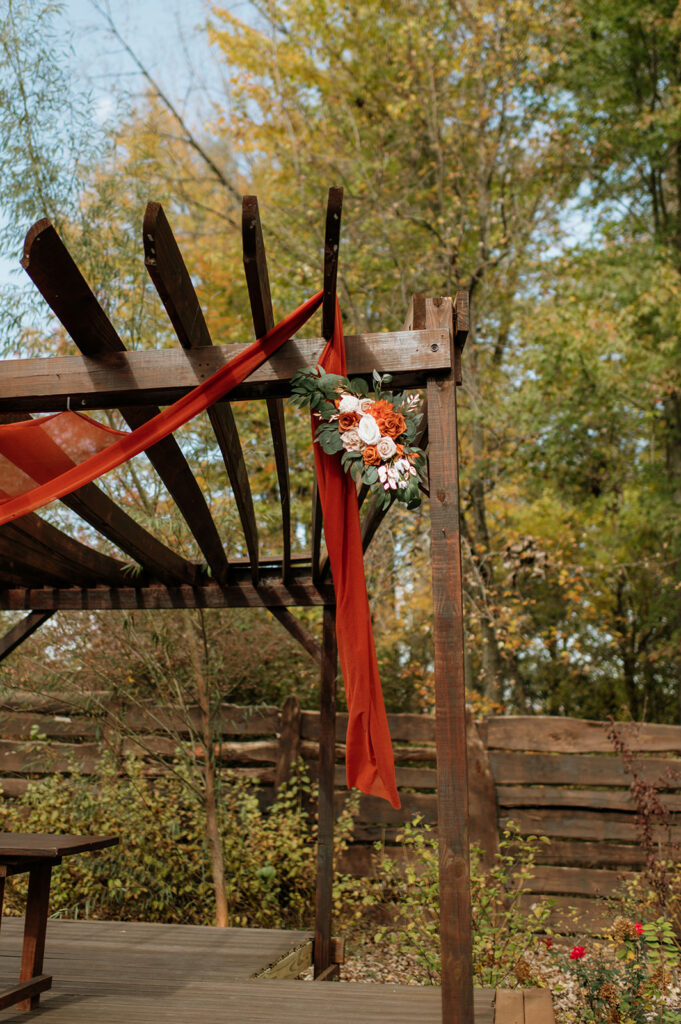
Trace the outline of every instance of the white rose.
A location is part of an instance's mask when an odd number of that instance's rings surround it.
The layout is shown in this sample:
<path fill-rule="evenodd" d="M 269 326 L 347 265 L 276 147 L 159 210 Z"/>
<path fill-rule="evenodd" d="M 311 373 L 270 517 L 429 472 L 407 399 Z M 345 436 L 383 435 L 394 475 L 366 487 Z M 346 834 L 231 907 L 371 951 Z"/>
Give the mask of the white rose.
<path fill-rule="evenodd" d="M 367 445 L 376 445 L 381 438 L 380 430 L 376 421 L 372 415 L 368 414 L 362 416 L 358 425 L 357 429 L 360 439 Z"/>
<path fill-rule="evenodd" d="M 360 406 L 360 400 L 355 396 L 345 393 L 341 397 L 341 398 L 338 408 L 339 413 L 350 413 L 358 411 Z"/>
<path fill-rule="evenodd" d="M 362 447 L 362 442 L 358 431 L 355 427 L 350 429 L 342 433 L 341 437 L 344 449 L 347 451 L 359 451 Z"/>
<path fill-rule="evenodd" d="M 378 453 L 383 460 L 389 460 L 396 452 L 396 445 L 393 439 L 388 436 L 382 436 L 376 446 Z"/>
<path fill-rule="evenodd" d="M 358 410 L 362 416 L 363 415 L 367 414 L 374 403 L 374 398 L 363 398 L 359 400 L 359 408 Z"/>

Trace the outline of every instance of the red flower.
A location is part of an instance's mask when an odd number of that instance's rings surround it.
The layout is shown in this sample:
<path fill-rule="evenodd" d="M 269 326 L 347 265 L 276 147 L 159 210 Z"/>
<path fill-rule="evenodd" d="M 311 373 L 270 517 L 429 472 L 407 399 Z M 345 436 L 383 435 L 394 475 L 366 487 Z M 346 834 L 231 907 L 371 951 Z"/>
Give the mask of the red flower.
<path fill-rule="evenodd" d="M 553 943 L 553 937 L 549 936 L 544 938 L 541 941 L 543 942 L 547 949 L 552 947 Z"/>
<path fill-rule="evenodd" d="M 569 955 L 570 960 L 576 960 L 580 959 L 585 956 L 586 951 L 584 946 L 574 946 L 572 950 Z"/>
<path fill-rule="evenodd" d="M 639 936 L 643 934 L 643 927 L 641 923 L 637 922 L 634 925 L 636 932 Z"/>

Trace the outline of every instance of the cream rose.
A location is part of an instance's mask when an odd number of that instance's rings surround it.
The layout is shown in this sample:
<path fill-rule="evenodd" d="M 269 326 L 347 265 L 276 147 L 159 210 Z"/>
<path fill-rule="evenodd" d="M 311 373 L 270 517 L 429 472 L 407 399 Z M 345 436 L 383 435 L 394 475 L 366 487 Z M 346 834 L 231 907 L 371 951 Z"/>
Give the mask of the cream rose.
<path fill-rule="evenodd" d="M 368 413 L 375 401 L 373 398 L 363 398 L 359 400 L 359 408 L 358 410 L 361 415 L 364 415 Z"/>
<path fill-rule="evenodd" d="M 350 413 L 359 411 L 360 405 L 360 400 L 355 396 L 345 393 L 341 397 L 338 407 L 338 411 L 341 413 Z"/>
<path fill-rule="evenodd" d="M 397 449 L 394 440 L 388 436 L 382 436 L 376 446 L 378 453 L 383 460 L 388 460 L 396 453 Z"/>
<path fill-rule="evenodd" d="M 358 451 L 363 447 L 361 438 L 357 428 L 350 428 L 342 433 L 341 437 L 343 446 L 346 451 Z"/>
<path fill-rule="evenodd" d="M 366 445 L 377 445 L 381 438 L 381 433 L 377 423 L 372 415 L 368 414 L 362 416 L 358 425 L 357 430 L 360 438 Z"/>

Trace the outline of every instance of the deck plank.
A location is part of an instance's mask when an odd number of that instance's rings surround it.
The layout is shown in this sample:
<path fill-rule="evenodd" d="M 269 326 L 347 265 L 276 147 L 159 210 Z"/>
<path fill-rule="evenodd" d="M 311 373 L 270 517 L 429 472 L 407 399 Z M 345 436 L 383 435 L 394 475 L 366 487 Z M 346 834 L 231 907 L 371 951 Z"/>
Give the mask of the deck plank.
<path fill-rule="evenodd" d="M 252 980 L 252 975 L 311 937 L 309 932 L 250 929 L 222 929 L 179 925 L 51 920 L 48 925 L 45 970 L 54 975 L 53 988 L 41 998 L 41 1007 L 31 1018 L 46 1016 L 50 1024 L 143 1024 L 162 1019 L 164 1024 L 190 1024 L 201 1021 L 276 1024 L 365 1024 L 441 1024 L 441 994 L 439 989 L 375 984 L 321 983 L 280 980 Z M 16 983 L 20 956 L 22 919 L 4 918 L 0 938 L 0 990 Z M 475 993 L 475 1024 L 493 1024 L 493 990 L 480 990 Z M 14 1008 L 0 1013 L 2 1024 L 25 1024 L 27 1016 Z"/>

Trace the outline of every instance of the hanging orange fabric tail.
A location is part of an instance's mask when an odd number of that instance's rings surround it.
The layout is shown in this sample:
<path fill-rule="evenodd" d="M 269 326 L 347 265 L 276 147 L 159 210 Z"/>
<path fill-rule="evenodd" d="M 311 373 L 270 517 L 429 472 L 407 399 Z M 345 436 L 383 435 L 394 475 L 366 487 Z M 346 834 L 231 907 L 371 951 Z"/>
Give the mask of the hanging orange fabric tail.
<path fill-rule="evenodd" d="M 348 786 L 358 788 L 364 793 L 385 798 L 396 808 L 401 807 L 396 785 L 392 746 L 379 677 L 364 571 L 362 542 L 356 489 L 352 477 L 344 472 L 337 455 L 329 456 L 315 443 L 314 452 L 326 541 L 336 594 L 338 650 L 349 712 L 346 746 L 346 770 Z M 319 362 L 327 372 L 346 375 L 345 347 L 340 309 L 337 302 L 333 337 L 326 345 Z"/>

